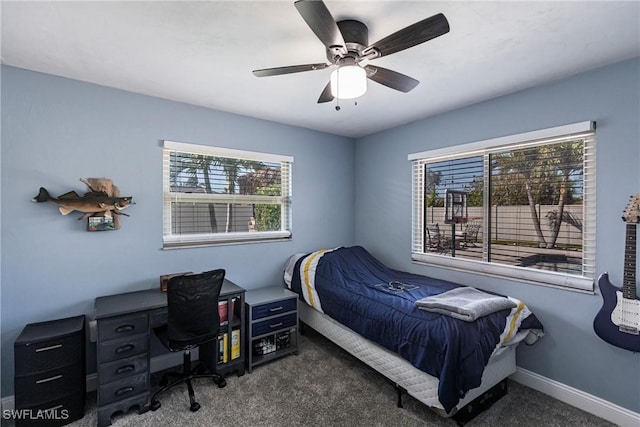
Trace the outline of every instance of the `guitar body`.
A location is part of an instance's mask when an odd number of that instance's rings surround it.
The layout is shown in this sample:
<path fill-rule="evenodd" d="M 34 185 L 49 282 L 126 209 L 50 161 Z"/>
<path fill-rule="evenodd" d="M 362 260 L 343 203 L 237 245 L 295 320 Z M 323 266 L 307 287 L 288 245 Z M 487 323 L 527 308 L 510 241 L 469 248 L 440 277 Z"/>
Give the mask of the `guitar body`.
<path fill-rule="evenodd" d="M 616 288 L 609 281 L 608 274 L 603 272 L 598 281 L 599 287 L 604 301 L 603 306 L 594 319 L 593 326 L 596 333 L 600 338 L 615 346 L 635 352 L 640 352 L 640 303 L 636 290 L 637 275 L 636 268 L 637 225 L 640 221 L 640 192 L 632 197 L 621 218 L 626 224 L 625 250 L 624 259 L 623 282 L 622 288 Z"/>
<path fill-rule="evenodd" d="M 640 352 L 640 336 L 638 333 L 638 327 L 640 300 L 634 299 L 625 299 L 620 288 L 613 286 L 609 281 L 608 274 L 604 273 L 599 278 L 598 283 L 603 300 L 603 306 L 597 314 L 593 324 L 594 330 L 599 337 L 611 344 L 621 348 L 636 352 Z"/>

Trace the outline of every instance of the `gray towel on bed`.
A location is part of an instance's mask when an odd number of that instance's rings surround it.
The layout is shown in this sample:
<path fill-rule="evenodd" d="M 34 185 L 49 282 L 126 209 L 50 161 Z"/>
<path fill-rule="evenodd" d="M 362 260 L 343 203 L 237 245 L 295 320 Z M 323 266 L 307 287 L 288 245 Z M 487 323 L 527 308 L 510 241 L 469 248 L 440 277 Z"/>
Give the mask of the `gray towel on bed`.
<path fill-rule="evenodd" d="M 419 300 L 415 301 L 415 305 L 422 310 L 444 314 L 462 320 L 471 322 L 480 317 L 505 309 L 510 309 L 518 305 L 508 298 L 487 293 L 472 287 L 459 287 L 440 294 L 423 298 Z"/>

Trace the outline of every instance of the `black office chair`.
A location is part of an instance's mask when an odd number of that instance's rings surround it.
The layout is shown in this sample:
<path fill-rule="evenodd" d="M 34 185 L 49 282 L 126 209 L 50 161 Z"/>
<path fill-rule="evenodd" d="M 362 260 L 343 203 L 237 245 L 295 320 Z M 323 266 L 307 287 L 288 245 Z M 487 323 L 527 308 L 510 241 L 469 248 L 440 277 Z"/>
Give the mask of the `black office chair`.
<path fill-rule="evenodd" d="M 188 388 L 190 403 L 190 410 L 194 412 L 200 409 L 200 405 L 195 400 L 192 379 L 197 378 L 212 378 L 214 383 L 221 389 L 227 384 L 223 377 L 215 373 L 203 373 L 203 367 L 200 362 L 192 368 L 191 363 L 191 350 L 203 344 L 216 340 L 218 334 L 220 321 L 218 310 L 218 301 L 225 275 L 225 270 L 220 269 L 198 274 L 172 277 L 167 284 L 168 321 L 166 326 L 154 329 L 156 334 L 169 351 L 184 351 L 183 372 L 179 374 L 173 373 L 168 373 L 163 376 L 160 382 L 162 388 L 155 393 L 151 400 L 151 410 L 157 410 L 161 405 L 157 398 L 161 394 L 175 386 L 184 382 Z M 168 384 L 168 378 L 172 375 L 180 377 Z"/>

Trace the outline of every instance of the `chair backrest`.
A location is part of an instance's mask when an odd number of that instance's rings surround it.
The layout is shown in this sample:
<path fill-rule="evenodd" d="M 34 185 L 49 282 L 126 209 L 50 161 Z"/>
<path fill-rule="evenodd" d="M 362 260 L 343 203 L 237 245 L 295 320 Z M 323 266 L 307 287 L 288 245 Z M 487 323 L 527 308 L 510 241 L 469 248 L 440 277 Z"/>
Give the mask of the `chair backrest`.
<path fill-rule="evenodd" d="M 441 236 L 439 227 L 438 223 L 428 223 L 425 227 L 429 247 L 430 246 L 436 246 L 440 245 Z"/>
<path fill-rule="evenodd" d="M 475 219 L 468 222 L 465 230 L 467 234 L 467 239 L 477 241 L 477 237 L 480 230 L 482 226 L 483 225 L 482 220 Z"/>
<path fill-rule="evenodd" d="M 218 269 L 202 273 L 172 277 L 168 282 L 167 287 L 168 317 L 168 340 L 171 348 L 182 349 L 193 347 L 217 338 L 220 321 L 218 311 L 218 301 L 225 275 L 225 269 Z"/>

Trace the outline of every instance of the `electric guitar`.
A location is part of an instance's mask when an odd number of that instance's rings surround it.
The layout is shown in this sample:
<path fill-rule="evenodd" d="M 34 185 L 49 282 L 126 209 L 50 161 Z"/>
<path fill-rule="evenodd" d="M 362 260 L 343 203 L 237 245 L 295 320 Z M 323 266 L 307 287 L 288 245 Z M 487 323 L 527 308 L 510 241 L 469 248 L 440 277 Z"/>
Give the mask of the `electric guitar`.
<path fill-rule="evenodd" d="M 603 273 L 598 280 L 599 287 L 603 298 L 603 305 L 594 320 L 594 330 L 599 337 L 611 344 L 635 352 L 640 352 L 640 301 L 637 296 L 636 291 L 636 226 L 640 221 L 640 193 L 630 199 L 622 218 L 626 223 L 626 231 L 623 284 L 622 289 L 613 286 L 609 281 L 607 273 Z"/>

